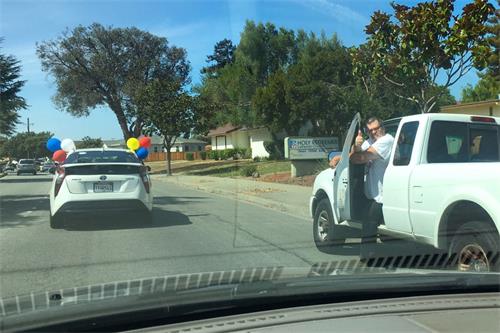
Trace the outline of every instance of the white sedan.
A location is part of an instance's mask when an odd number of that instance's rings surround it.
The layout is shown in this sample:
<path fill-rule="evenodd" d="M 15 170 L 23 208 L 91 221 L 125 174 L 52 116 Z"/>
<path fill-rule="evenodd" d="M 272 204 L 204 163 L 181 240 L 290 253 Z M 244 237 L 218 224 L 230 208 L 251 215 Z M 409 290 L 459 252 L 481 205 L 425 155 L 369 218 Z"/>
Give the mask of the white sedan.
<path fill-rule="evenodd" d="M 146 224 L 151 222 L 152 218 L 153 196 L 151 192 L 151 180 L 148 173 L 148 168 L 139 160 L 135 154 L 127 150 L 119 149 L 106 149 L 87 149 L 77 150 L 69 154 L 64 163 L 57 168 L 50 191 L 50 224 L 52 228 L 58 228 L 62 226 L 65 216 L 70 213 L 80 214 L 91 213 L 139 213 L 138 218 Z"/>

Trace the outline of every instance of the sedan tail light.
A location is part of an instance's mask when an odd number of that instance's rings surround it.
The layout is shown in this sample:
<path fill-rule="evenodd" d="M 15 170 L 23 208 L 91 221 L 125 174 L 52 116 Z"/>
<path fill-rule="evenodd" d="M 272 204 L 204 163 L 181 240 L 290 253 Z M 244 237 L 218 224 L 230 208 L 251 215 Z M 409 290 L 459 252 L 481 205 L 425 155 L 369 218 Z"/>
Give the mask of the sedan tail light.
<path fill-rule="evenodd" d="M 147 193 L 150 193 L 151 184 L 149 180 L 149 178 L 146 167 L 141 167 L 140 172 L 140 176 L 144 186 Z"/>
<path fill-rule="evenodd" d="M 62 185 L 66 176 L 65 169 L 62 167 L 58 167 L 56 171 L 56 178 L 55 183 L 54 196 L 57 196 Z"/>

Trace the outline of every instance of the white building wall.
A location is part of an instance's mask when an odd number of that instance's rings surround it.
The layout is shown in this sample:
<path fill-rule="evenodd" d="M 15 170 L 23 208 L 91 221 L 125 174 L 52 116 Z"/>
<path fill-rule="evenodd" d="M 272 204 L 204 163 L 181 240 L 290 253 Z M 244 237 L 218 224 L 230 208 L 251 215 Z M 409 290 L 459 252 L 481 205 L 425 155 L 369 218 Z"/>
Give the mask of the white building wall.
<path fill-rule="evenodd" d="M 234 148 L 237 148 L 246 149 L 250 148 L 250 142 L 249 138 L 248 131 L 235 131 L 231 133 L 233 136 Z"/>
<path fill-rule="evenodd" d="M 250 144 L 252 152 L 252 158 L 259 157 L 269 157 L 269 153 L 265 150 L 264 143 L 266 141 L 271 141 L 272 137 L 268 129 L 264 128 L 259 128 L 261 129 L 257 129 L 249 131 L 250 140 Z"/>

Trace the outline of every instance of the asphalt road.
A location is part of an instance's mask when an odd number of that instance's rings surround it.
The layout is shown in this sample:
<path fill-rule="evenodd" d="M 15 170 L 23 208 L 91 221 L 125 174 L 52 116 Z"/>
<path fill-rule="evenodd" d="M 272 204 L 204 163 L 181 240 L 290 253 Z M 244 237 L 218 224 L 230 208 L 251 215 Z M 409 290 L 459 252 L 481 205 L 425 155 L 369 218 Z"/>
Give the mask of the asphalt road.
<path fill-rule="evenodd" d="M 308 267 L 319 262 L 357 259 L 359 249 L 357 244 L 348 244 L 330 253 L 323 253 L 317 250 L 312 240 L 311 221 L 284 214 L 273 210 L 159 181 L 153 183 L 154 199 L 154 223 L 150 226 L 145 226 L 140 219 L 123 216 L 90 217 L 73 219 L 62 229 L 51 229 L 49 225 L 49 201 L 50 175 L 22 176 L 9 175 L 0 180 L 0 297 L 8 297 L 16 295 L 108 282 L 174 274 L 275 266 Z M 388 251 L 393 252 L 408 244 L 400 244 Z"/>

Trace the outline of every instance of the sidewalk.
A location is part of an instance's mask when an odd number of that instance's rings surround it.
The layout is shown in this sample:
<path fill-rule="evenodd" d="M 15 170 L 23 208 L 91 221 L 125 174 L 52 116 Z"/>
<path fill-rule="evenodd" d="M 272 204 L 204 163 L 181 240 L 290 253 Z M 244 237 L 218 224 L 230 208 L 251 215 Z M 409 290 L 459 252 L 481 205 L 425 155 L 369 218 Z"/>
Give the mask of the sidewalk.
<path fill-rule="evenodd" d="M 197 189 L 205 192 L 217 194 L 226 197 L 237 200 L 242 200 L 273 209 L 302 218 L 310 219 L 309 210 L 309 200 L 312 192 L 312 188 L 303 186 L 263 182 L 246 179 L 238 179 L 221 177 L 177 175 L 170 176 L 162 175 L 152 175 L 153 181 L 159 181 L 170 182 Z"/>

